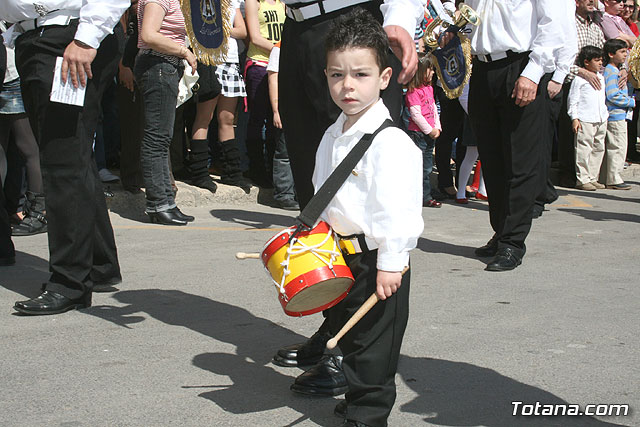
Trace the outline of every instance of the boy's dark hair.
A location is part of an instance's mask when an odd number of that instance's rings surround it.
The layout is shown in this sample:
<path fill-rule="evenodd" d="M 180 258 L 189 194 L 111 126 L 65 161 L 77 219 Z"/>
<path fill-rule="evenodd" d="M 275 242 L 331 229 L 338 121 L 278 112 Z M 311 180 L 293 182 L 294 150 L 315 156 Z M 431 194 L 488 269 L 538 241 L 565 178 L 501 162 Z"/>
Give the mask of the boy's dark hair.
<path fill-rule="evenodd" d="M 583 69 L 585 65 L 585 61 L 590 61 L 598 57 L 603 58 L 603 50 L 595 46 L 591 45 L 585 45 L 580 51 L 578 55 L 578 59 L 577 64 Z"/>
<path fill-rule="evenodd" d="M 332 24 L 329 32 L 325 41 L 325 57 L 330 52 L 343 50 L 349 48 L 364 48 L 373 49 L 380 72 L 388 67 L 388 53 L 390 48 L 388 38 L 383 28 L 374 18 L 369 12 L 361 8 L 356 8 L 348 13 L 337 17 Z"/>
<path fill-rule="evenodd" d="M 627 48 L 627 43 L 620 39 L 610 39 L 605 42 L 604 47 L 604 54 L 603 58 L 605 64 L 609 64 L 610 60 L 609 54 L 614 55 L 618 50 Z"/>

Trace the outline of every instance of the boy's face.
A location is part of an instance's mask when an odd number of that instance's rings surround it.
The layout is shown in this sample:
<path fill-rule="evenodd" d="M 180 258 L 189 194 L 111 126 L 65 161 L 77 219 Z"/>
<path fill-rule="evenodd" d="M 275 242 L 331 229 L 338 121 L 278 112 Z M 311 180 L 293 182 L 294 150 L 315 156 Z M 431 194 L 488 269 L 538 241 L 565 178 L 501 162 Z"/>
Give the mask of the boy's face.
<path fill-rule="evenodd" d="M 325 71 L 332 99 L 348 117 L 347 126 L 353 125 L 379 98 L 380 92 L 388 86 L 392 71 L 390 67 L 380 72 L 373 49 L 364 48 L 348 48 L 340 51 L 330 51 L 327 56 L 327 67 Z"/>
<path fill-rule="evenodd" d="M 586 60 L 584 61 L 585 69 L 592 72 L 597 73 L 601 71 L 603 59 L 601 57 L 597 57 L 590 60 Z"/>
<path fill-rule="evenodd" d="M 618 66 L 625 62 L 628 54 L 628 49 L 626 48 L 621 48 L 616 51 L 614 55 L 609 53 L 610 60 L 614 65 Z"/>

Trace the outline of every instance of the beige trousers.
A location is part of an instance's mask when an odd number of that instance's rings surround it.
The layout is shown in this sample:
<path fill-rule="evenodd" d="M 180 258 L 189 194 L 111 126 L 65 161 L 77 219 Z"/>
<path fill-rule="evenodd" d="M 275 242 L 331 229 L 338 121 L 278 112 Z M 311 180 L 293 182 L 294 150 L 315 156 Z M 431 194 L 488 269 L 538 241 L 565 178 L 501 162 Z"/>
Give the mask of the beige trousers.
<path fill-rule="evenodd" d="M 609 121 L 607 125 L 607 130 L 605 142 L 605 154 L 600 173 L 600 181 L 607 185 L 622 184 L 624 181 L 621 176 L 621 172 L 623 171 L 627 148 L 627 124 L 625 119 L 618 121 Z"/>
<path fill-rule="evenodd" d="M 580 122 L 582 128 L 574 137 L 576 172 L 577 184 L 584 184 L 597 181 L 603 159 L 605 152 L 605 137 L 607 133 L 607 121 L 599 123 Z"/>

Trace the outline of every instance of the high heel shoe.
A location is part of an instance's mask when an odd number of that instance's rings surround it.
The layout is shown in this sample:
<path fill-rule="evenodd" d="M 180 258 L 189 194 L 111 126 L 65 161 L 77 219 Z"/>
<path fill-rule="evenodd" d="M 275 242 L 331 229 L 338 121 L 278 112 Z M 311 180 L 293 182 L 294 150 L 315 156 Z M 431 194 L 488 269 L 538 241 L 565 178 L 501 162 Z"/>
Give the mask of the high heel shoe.
<path fill-rule="evenodd" d="M 181 219 L 174 213 L 170 211 L 164 211 L 160 212 L 146 212 L 152 223 L 155 223 L 165 225 L 174 225 L 178 226 L 187 225 L 187 221 Z"/>
<path fill-rule="evenodd" d="M 191 222 L 195 220 L 194 216 L 184 214 L 177 206 L 167 211 L 172 213 L 179 219 L 187 222 Z"/>

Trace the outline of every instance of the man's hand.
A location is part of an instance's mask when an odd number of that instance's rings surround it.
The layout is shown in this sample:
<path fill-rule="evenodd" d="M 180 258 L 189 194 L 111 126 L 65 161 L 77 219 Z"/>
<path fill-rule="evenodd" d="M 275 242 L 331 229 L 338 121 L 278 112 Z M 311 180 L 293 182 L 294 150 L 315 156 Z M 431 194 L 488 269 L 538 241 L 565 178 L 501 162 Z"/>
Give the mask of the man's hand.
<path fill-rule="evenodd" d="M 628 79 L 628 72 L 626 69 L 622 69 L 619 73 L 618 87 L 621 89 L 622 89 L 627 85 Z"/>
<path fill-rule="evenodd" d="M 520 76 L 516 82 L 511 98 L 515 98 L 515 102 L 517 106 L 523 107 L 529 104 L 535 100 L 537 91 L 538 85 L 526 77 Z"/>
<path fill-rule="evenodd" d="M 588 81 L 593 88 L 598 91 L 601 89 L 601 83 L 599 78 L 598 77 L 597 73 L 592 72 L 583 68 L 579 68 L 578 75 L 579 76 Z"/>
<path fill-rule="evenodd" d="M 392 296 L 401 286 L 402 274 L 401 272 L 391 272 L 379 270 L 377 274 L 377 281 L 376 294 L 380 300 L 384 300 L 387 298 Z"/>
<path fill-rule="evenodd" d="M 556 82 L 552 80 L 550 80 L 548 84 L 547 89 L 550 99 L 554 99 L 562 89 L 562 84 Z"/>
<path fill-rule="evenodd" d="M 573 132 L 577 134 L 578 132 L 582 130 L 582 127 L 580 122 L 579 119 L 573 119 L 572 122 L 572 128 Z"/>
<path fill-rule="evenodd" d="M 97 55 L 97 50 L 77 40 L 73 40 L 66 48 L 63 55 L 63 60 L 61 70 L 61 79 L 65 85 L 67 81 L 67 74 L 70 74 L 71 81 L 74 87 L 78 89 L 79 83 L 82 87 L 86 86 L 87 80 L 92 78 L 91 64 Z"/>
<path fill-rule="evenodd" d="M 134 84 L 135 81 L 133 73 L 131 69 L 119 63 L 119 70 L 118 79 L 121 84 L 130 91 L 133 92 L 135 87 Z"/>
<path fill-rule="evenodd" d="M 417 71 L 418 61 L 415 43 L 412 36 L 410 36 L 404 28 L 394 25 L 384 27 L 384 29 L 387 34 L 391 48 L 396 56 L 401 61 L 402 69 L 397 80 L 399 84 L 407 84 L 413 77 Z"/>

